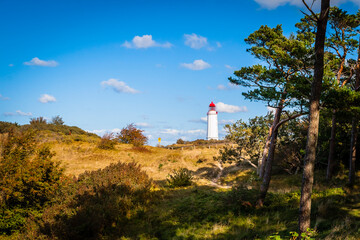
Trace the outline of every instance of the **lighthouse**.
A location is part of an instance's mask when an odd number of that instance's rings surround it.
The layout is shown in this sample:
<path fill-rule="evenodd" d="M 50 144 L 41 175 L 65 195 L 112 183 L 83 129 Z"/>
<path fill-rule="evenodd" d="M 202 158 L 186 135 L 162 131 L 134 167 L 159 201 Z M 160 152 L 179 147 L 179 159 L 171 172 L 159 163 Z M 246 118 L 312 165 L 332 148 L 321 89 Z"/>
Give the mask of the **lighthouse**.
<path fill-rule="evenodd" d="M 217 117 L 218 113 L 217 113 L 215 104 L 212 101 L 209 106 L 209 110 L 207 114 L 207 140 L 212 140 L 210 139 L 218 140 L 218 121 Z"/>

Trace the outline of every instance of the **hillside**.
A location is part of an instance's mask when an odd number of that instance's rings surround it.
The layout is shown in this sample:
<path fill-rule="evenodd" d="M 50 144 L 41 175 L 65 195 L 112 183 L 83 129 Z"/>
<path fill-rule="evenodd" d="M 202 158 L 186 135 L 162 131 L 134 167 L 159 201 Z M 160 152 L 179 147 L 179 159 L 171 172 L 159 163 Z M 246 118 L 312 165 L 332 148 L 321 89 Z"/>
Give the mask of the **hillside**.
<path fill-rule="evenodd" d="M 95 134 L 89 133 L 77 127 L 36 122 L 32 124 L 21 125 L 5 122 L 0 122 L 0 133 L 6 133 L 12 128 L 23 130 L 33 129 L 37 131 L 37 139 L 41 142 L 49 146 L 55 154 L 54 160 L 60 162 L 65 169 L 66 175 L 73 175 L 77 176 L 86 171 L 92 171 L 103 168 L 118 161 L 126 163 L 134 162 L 139 163 L 151 178 L 157 181 L 163 181 L 174 169 L 185 168 L 193 172 L 197 178 L 195 180 L 205 183 L 209 180 L 216 177 L 219 170 L 219 163 L 212 158 L 217 155 L 220 148 L 228 143 L 221 141 L 213 141 L 197 140 L 193 142 L 185 142 L 182 144 L 174 144 L 167 147 L 153 147 L 149 146 L 141 147 L 135 147 L 130 144 L 126 144 L 116 143 L 115 149 L 105 150 L 98 147 L 101 138 Z"/>
<path fill-rule="evenodd" d="M 297 218 L 299 193 L 301 185 L 301 174 L 295 175 L 288 175 L 278 174 L 274 175 L 270 187 L 270 191 L 266 206 L 258 211 L 254 206 L 254 200 L 257 196 L 259 187 L 261 183 L 252 167 L 246 165 L 240 166 L 227 164 L 221 166 L 214 159 L 222 145 L 208 147 L 204 146 L 195 146 L 191 144 L 173 145 L 170 149 L 146 146 L 146 150 L 140 150 L 128 144 L 117 144 L 114 150 L 102 150 L 97 147 L 97 138 L 85 137 L 80 141 L 50 141 L 51 147 L 56 153 L 55 160 L 61 160 L 66 168 L 66 173 L 70 175 L 78 175 L 85 171 L 90 171 L 105 167 L 112 163 L 119 161 L 127 163 L 134 161 L 139 163 L 141 167 L 154 181 L 155 186 L 154 199 L 143 215 L 138 216 L 129 220 L 126 230 L 122 233 L 123 239 L 267 239 L 277 233 L 285 239 L 290 239 L 290 231 L 295 231 L 297 226 Z M 323 174 L 319 173 L 316 178 L 316 183 L 314 187 L 314 219 L 317 239 L 357 239 L 360 234 L 356 232 L 360 218 L 358 190 L 351 190 L 345 187 L 344 180 L 337 178 L 329 189 Z M 185 168 L 193 172 L 195 185 L 190 187 L 170 189 L 166 187 L 166 179 L 173 169 Z M 236 187 L 232 192 L 231 187 Z"/>
<path fill-rule="evenodd" d="M 188 169 L 194 173 L 196 177 L 196 181 L 203 184 L 209 184 L 209 180 L 216 177 L 219 170 L 219 163 L 212 158 L 217 155 L 219 150 L 224 144 L 210 145 L 201 145 L 195 146 L 191 144 L 165 148 L 146 146 L 143 148 L 137 148 L 130 144 L 116 144 L 114 150 L 105 150 L 98 148 L 99 138 L 94 136 L 80 135 L 64 135 L 47 131 L 42 131 L 39 137 L 48 144 L 55 153 L 54 160 L 60 161 L 65 168 L 66 174 L 77 176 L 83 172 L 96 170 L 107 166 L 118 161 L 126 163 L 135 162 L 139 163 L 151 178 L 157 181 L 164 181 L 169 174 L 175 169 L 184 168 Z"/>
<path fill-rule="evenodd" d="M 48 146 L 55 155 L 51 158 L 61 164 L 69 178 L 65 178 L 61 190 L 45 209 L 34 213 L 25 211 L 31 217 L 23 232 L 15 232 L 11 235 L 1 235 L 0 239 L 24 238 L 33 239 L 43 238 L 52 239 L 214 239 L 294 239 L 291 232 L 296 231 L 301 181 L 301 175 L 274 174 L 265 206 L 256 209 L 255 204 L 261 182 L 253 167 L 245 165 L 221 164 L 213 158 L 226 143 L 184 143 L 163 148 L 150 146 L 136 147 L 130 144 L 116 143 L 114 149 L 106 150 L 98 148 L 101 137 L 80 131 L 67 135 L 68 126 L 61 127 L 66 132 L 58 131 L 58 127 L 50 126 L 36 132 L 36 139 L 40 142 L 40 146 Z M 317 172 L 315 180 L 312 217 L 314 232 L 308 232 L 317 239 L 359 239 L 360 197 L 358 184 L 352 190 L 346 186 L 344 175 L 339 175 L 330 183 L 326 181 L 323 173 Z M 170 188 L 166 183 L 169 175 L 181 167 L 189 170 L 194 177 L 192 186 Z M 136 167 L 132 162 L 140 163 L 140 168 Z M 147 174 L 153 181 L 148 181 Z M 21 129 L 25 126 L 14 126 Z M 119 161 L 126 164 L 115 164 Z"/>

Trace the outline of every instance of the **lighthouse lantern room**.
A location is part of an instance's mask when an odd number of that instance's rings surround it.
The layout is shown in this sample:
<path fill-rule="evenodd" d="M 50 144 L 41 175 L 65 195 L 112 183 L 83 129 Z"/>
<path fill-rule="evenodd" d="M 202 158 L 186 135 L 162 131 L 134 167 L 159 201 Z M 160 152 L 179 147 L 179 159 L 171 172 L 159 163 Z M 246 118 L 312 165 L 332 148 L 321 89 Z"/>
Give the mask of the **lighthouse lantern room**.
<path fill-rule="evenodd" d="M 210 139 L 218 140 L 218 121 L 217 117 L 218 113 L 217 113 L 215 104 L 212 101 L 211 104 L 209 106 L 209 110 L 207 114 L 207 140 L 212 140 Z"/>

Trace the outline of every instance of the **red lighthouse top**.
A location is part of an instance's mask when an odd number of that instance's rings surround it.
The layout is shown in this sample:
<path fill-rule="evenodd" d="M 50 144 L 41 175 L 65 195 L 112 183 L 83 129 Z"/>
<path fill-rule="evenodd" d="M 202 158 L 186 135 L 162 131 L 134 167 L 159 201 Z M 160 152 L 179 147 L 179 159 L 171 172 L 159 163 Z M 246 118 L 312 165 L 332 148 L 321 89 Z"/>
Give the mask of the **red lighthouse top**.
<path fill-rule="evenodd" d="M 210 107 L 216 107 L 214 103 L 212 102 L 214 101 L 212 101 L 209 106 Z"/>

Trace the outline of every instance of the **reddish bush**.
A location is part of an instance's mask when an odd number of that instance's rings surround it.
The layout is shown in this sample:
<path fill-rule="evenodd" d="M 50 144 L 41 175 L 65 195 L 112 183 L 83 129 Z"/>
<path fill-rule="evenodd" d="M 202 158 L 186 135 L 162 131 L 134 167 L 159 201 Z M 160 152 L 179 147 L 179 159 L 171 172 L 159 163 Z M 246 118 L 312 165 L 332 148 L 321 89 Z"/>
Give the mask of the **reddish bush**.
<path fill-rule="evenodd" d="M 129 124 L 129 125 L 121 130 L 117 137 L 121 143 L 133 144 L 135 146 L 141 146 L 147 143 L 148 140 L 146 136 L 145 137 L 143 133 L 144 131 L 143 130 L 136 128 L 137 127 L 133 124 Z"/>

